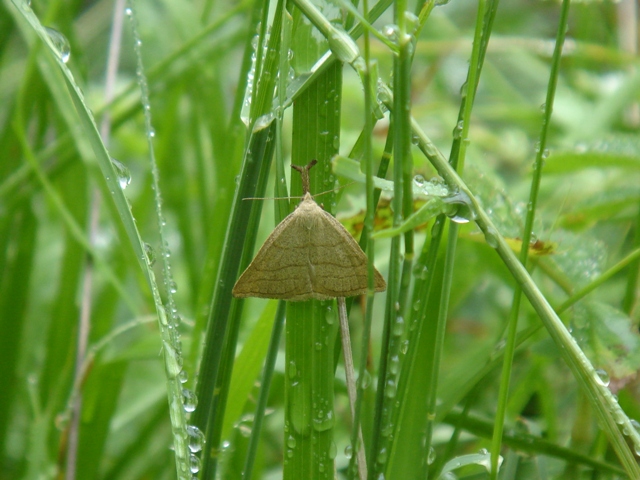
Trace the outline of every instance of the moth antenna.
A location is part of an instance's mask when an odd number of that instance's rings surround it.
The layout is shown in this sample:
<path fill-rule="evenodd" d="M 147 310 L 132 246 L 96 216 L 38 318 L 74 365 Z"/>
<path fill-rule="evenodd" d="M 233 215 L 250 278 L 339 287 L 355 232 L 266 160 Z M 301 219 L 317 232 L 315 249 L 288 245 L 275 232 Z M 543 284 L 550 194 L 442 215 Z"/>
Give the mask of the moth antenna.
<path fill-rule="evenodd" d="M 301 174 L 302 185 L 303 195 L 306 195 L 306 193 L 310 193 L 310 188 L 309 171 L 313 166 L 317 164 L 318 161 L 315 159 L 313 159 L 305 166 L 292 165 L 290 166 Z"/>

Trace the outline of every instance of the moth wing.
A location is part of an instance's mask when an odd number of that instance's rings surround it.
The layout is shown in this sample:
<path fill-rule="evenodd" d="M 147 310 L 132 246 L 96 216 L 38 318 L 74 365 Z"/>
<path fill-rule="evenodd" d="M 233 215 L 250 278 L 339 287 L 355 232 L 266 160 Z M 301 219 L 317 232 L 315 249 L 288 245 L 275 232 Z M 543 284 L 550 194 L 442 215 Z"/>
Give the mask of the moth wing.
<path fill-rule="evenodd" d="M 304 300 L 311 298 L 312 290 L 307 257 L 307 246 L 309 233 L 300 214 L 301 210 L 297 209 L 283 220 L 274 230 L 257 253 L 254 259 L 237 281 L 232 292 L 235 297 L 253 297 L 292 300 Z"/>
<path fill-rule="evenodd" d="M 343 297 L 365 294 L 368 288 L 368 276 L 367 257 L 355 240 L 336 218 L 318 207 L 322 213 L 315 227 L 316 233 L 312 237 L 309 254 L 311 262 L 314 266 L 313 291 L 328 298 Z M 382 291 L 386 290 L 386 283 L 380 273 L 374 267 L 374 291 Z"/>

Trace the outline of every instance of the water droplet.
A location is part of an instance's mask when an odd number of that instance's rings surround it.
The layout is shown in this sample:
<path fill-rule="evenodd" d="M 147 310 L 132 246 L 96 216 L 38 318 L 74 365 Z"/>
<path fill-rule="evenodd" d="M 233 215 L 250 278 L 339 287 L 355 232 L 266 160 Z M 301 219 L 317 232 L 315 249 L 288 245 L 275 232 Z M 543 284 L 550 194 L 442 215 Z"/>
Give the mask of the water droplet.
<path fill-rule="evenodd" d="M 182 370 L 178 376 L 179 381 L 183 384 L 187 382 L 188 380 L 188 375 L 186 371 L 184 370 Z"/>
<path fill-rule="evenodd" d="M 325 431 L 333 427 L 334 423 L 334 419 L 333 410 L 330 408 L 325 409 L 319 408 L 313 418 L 313 428 L 317 431 Z"/>
<path fill-rule="evenodd" d="M 182 358 L 179 353 L 170 344 L 165 341 L 163 344 L 165 364 L 165 368 L 167 372 L 168 378 L 175 378 L 181 372 L 182 368 Z M 158 312 L 161 318 L 160 320 L 163 325 L 167 325 L 166 313 L 161 309 L 159 309 Z"/>
<path fill-rule="evenodd" d="M 177 288 L 177 284 L 175 281 L 171 280 L 169 283 L 168 288 L 169 286 L 169 291 L 173 294 L 177 293 L 178 287 Z"/>
<path fill-rule="evenodd" d="M 202 450 L 202 448 L 205 442 L 205 438 L 204 435 L 198 427 L 191 425 L 187 425 L 186 429 L 188 437 L 188 445 L 189 449 L 192 453 L 196 453 Z"/>
<path fill-rule="evenodd" d="M 151 138 L 155 138 L 156 134 L 155 130 L 154 128 L 150 128 L 148 132 L 148 137 Z"/>
<path fill-rule="evenodd" d="M 383 447 L 379 451 L 377 456 L 376 457 L 377 462 L 381 464 L 387 463 L 386 462 L 388 458 L 388 454 L 387 449 Z"/>
<path fill-rule="evenodd" d="M 429 449 L 428 455 L 427 458 L 427 463 L 428 465 L 432 465 L 436 458 L 436 454 L 435 450 L 432 445 Z"/>
<path fill-rule="evenodd" d="M 394 355 L 391 359 L 390 361 L 389 368 L 389 372 L 394 375 L 397 375 L 399 371 L 399 365 L 400 361 L 398 356 Z"/>
<path fill-rule="evenodd" d="M 608 387 L 610 383 L 610 378 L 608 374 L 605 370 L 601 369 L 597 369 L 599 370 L 596 370 L 596 381 L 601 385 L 605 387 Z"/>
<path fill-rule="evenodd" d="M 121 188 L 124 190 L 131 182 L 131 175 L 129 169 L 123 164 L 119 161 L 111 157 L 111 162 L 115 170 L 117 179 Z"/>
<path fill-rule="evenodd" d="M 350 460 L 353 454 L 353 448 L 351 444 L 349 444 L 345 447 L 344 451 L 345 457 Z"/>
<path fill-rule="evenodd" d="M 393 379 L 389 379 L 386 384 L 385 391 L 385 396 L 388 398 L 395 398 L 395 397 L 397 393 L 397 387 L 396 383 Z"/>
<path fill-rule="evenodd" d="M 536 154 L 540 151 L 541 147 L 540 141 L 536 141 L 534 145 L 534 150 Z"/>
<path fill-rule="evenodd" d="M 201 467 L 200 461 L 198 457 L 195 455 L 191 454 L 189 457 L 189 468 L 191 473 L 195 474 L 199 472 Z"/>
<path fill-rule="evenodd" d="M 490 247 L 494 249 L 498 247 L 498 233 L 494 228 L 490 227 L 484 232 L 485 240 Z"/>
<path fill-rule="evenodd" d="M 358 382 L 359 380 L 362 389 L 366 389 L 370 386 L 371 382 L 371 376 L 368 370 L 365 370 L 363 376 L 359 378 Z"/>
<path fill-rule="evenodd" d="M 61 61 L 66 64 L 70 57 L 70 45 L 66 37 L 61 33 L 53 28 L 45 27 L 45 31 L 52 43 Z"/>
<path fill-rule="evenodd" d="M 383 27 L 382 31 L 383 35 L 393 42 L 397 42 L 399 37 L 399 27 L 396 25 L 390 24 Z"/>
<path fill-rule="evenodd" d="M 394 336 L 401 336 L 404 331 L 404 319 L 402 316 L 398 316 L 393 326 L 393 330 L 392 332 Z"/>
<path fill-rule="evenodd" d="M 413 272 L 414 276 L 418 278 L 423 280 L 427 278 L 428 274 L 428 268 L 426 265 L 417 263 L 414 267 Z M 419 304 L 419 300 L 418 302 L 414 303 L 414 310 L 418 311 L 417 310 L 417 306 L 415 306 Z"/>
<path fill-rule="evenodd" d="M 266 128 L 269 127 L 276 117 L 274 113 L 272 112 L 261 116 L 255 121 L 253 129 L 254 132 L 257 132 Z"/>
<path fill-rule="evenodd" d="M 463 224 L 475 219 L 476 217 L 471 201 L 467 195 L 463 192 L 458 192 L 442 199 L 444 203 L 451 205 L 450 211 L 447 214 L 453 222 Z"/>
<path fill-rule="evenodd" d="M 461 119 L 456 125 L 453 130 L 452 134 L 454 139 L 460 139 L 463 131 L 464 123 Z"/>
<path fill-rule="evenodd" d="M 291 435 L 289 435 L 286 442 L 288 448 L 293 449 L 296 447 L 297 443 L 296 438 Z"/>
<path fill-rule="evenodd" d="M 147 263 L 148 261 L 149 266 L 153 266 L 156 262 L 156 258 L 155 251 L 151 245 L 147 243 L 144 244 L 144 249 L 146 257 Z"/>
<path fill-rule="evenodd" d="M 294 361 L 290 361 L 289 363 L 289 367 L 288 372 L 289 378 L 294 379 L 297 377 L 297 373 L 298 374 L 296 365 Z"/>
<path fill-rule="evenodd" d="M 413 307 L 414 311 L 418 312 L 421 306 L 421 299 L 418 299 L 414 302 Z"/>
<path fill-rule="evenodd" d="M 335 442 L 332 441 L 330 445 L 328 455 L 331 460 L 335 459 L 337 455 L 337 447 L 335 443 Z"/>
<path fill-rule="evenodd" d="M 196 409 L 197 403 L 197 398 L 194 392 L 190 390 L 185 388 L 182 392 L 184 404 L 184 410 L 187 412 L 192 412 Z"/>

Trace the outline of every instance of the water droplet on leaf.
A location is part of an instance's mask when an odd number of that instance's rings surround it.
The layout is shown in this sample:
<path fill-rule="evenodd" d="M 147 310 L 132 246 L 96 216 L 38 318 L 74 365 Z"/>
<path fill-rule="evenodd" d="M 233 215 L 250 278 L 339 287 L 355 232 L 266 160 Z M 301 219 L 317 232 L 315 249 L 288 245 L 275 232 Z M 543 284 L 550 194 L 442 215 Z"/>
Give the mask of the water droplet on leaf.
<path fill-rule="evenodd" d="M 61 33 L 53 28 L 45 27 L 45 31 L 52 43 L 61 61 L 66 64 L 70 57 L 70 45 L 66 37 Z"/>

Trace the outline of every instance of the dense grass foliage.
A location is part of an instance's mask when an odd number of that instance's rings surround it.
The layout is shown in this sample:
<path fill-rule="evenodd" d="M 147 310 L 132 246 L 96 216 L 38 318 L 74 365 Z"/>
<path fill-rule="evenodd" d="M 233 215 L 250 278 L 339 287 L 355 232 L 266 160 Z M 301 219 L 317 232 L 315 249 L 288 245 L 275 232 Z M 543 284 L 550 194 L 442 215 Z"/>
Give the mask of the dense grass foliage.
<path fill-rule="evenodd" d="M 640 355 L 638 275 L 640 263 L 640 79 L 636 6 L 633 1 L 564 3 L 490 0 L 412 3 L 281 2 L 79 2 L 3 0 L 0 15 L 0 479 L 340 478 L 399 479 L 601 479 L 640 478 Z M 231 297 L 233 285 L 269 232 L 299 204 L 300 178 L 288 165 L 305 165 L 313 158 L 310 193 L 353 234 L 387 282 L 387 291 L 346 300 L 357 383 L 355 406 L 348 402 L 337 300 L 296 302 Z"/>

